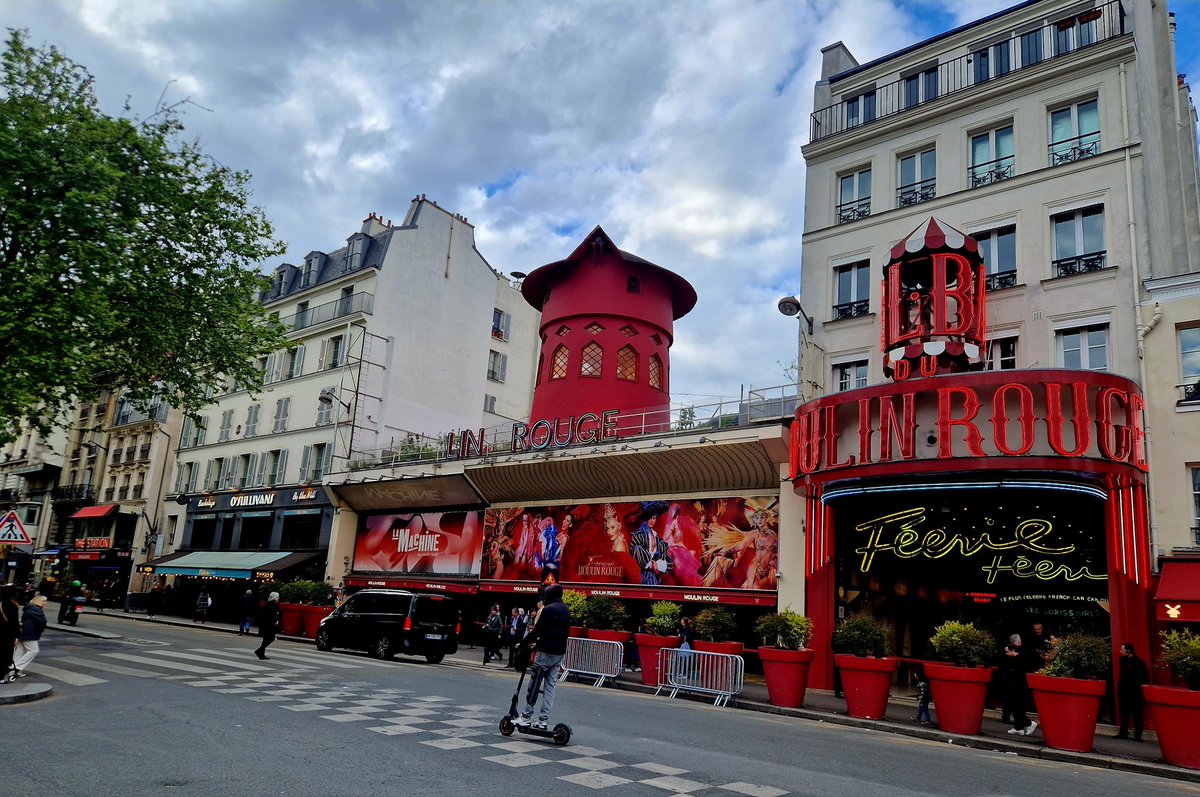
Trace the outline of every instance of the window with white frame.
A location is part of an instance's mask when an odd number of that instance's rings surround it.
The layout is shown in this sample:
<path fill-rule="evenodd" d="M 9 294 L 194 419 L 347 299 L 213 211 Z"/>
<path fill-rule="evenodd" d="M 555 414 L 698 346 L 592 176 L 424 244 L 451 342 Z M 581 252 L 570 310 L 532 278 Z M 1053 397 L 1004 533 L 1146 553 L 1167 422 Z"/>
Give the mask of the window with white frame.
<path fill-rule="evenodd" d="M 305 347 L 301 344 L 287 353 L 287 359 L 286 378 L 290 379 L 301 376 L 303 372 L 303 367 Z"/>
<path fill-rule="evenodd" d="M 923 151 L 900 157 L 898 163 L 899 180 L 897 191 L 897 207 L 904 207 L 933 199 L 936 195 L 936 149 L 930 148 Z"/>
<path fill-rule="evenodd" d="M 1015 175 L 1015 167 L 1013 126 L 1009 124 L 970 136 L 970 155 L 971 163 L 969 173 L 970 187 L 975 188 L 1008 179 Z"/>
<path fill-rule="evenodd" d="M 286 449 L 267 451 L 264 460 L 265 465 L 262 484 L 268 486 L 275 486 L 284 482 L 286 471 L 287 453 Z"/>
<path fill-rule="evenodd" d="M 923 102 L 927 102 L 937 97 L 939 93 L 938 68 L 934 66 L 917 73 L 906 76 L 903 80 L 904 102 L 906 108 L 913 107 Z"/>
<path fill-rule="evenodd" d="M 336 368 L 343 366 L 346 361 L 346 356 L 344 336 L 338 335 L 330 338 L 324 341 L 322 347 L 322 353 L 319 365 L 319 370 L 324 370 Z"/>
<path fill-rule="evenodd" d="M 844 103 L 846 114 L 846 127 L 850 128 L 873 121 L 876 117 L 876 94 L 873 89 L 860 95 L 847 99 Z"/>
<path fill-rule="evenodd" d="M 507 341 L 509 338 L 511 323 L 511 314 L 503 311 L 498 308 L 494 308 L 491 334 L 494 339 Z"/>
<path fill-rule="evenodd" d="M 836 207 L 836 219 L 838 224 L 846 223 L 869 216 L 871 211 L 872 180 L 871 167 L 844 174 L 839 177 L 839 186 L 838 203 Z"/>
<path fill-rule="evenodd" d="M 1003 76 L 1012 70 L 1012 40 L 1005 40 L 972 52 L 970 59 L 974 84 L 981 84 L 992 78 Z"/>
<path fill-rule="evenodd" d="M 239 489 L 251 486 L 252 481 L 255 473 L 258 455 L 256 452 L 249 454 L 244 454 L 239 457 L 237 463 L 237 471 L 235 479 L 235 484 Z"/>
<path fill-rule="evenodd" d="M 218 442 L 224 442 L 229 441 L 233 424 L 234 409 L 230 409 L 222 412 L 221 423 L 219 430 Z"/>
<path fill-rule="evenodd" d="M 275 412 L 274 421 L 272 432 L 276 433 L 286 431 L 287 427 L 290 402 L 290 398 L 282 398 L 277 400 L 277 404 Z"/>
<path fill-rule="evenodd" d="M 835 299 L 831 320 L 838 320 L 866 315 L 869 311 L 869 282 L 870 276 L 869 259 L 834 267 Z"/>
<path fill-rule="evenodd" d="M 328 470 L 329 464 L 329 456 L 332 451 L 328 444 L 323 443 L 306 446 L 302 450 L 299 475 L 299 482 L 319 482 Z"/>
<path fill-rule="evenodd" d="M 1017 285 L 1016 262 L 1016 225 L 1008 225 L 983 232 L 971 233 L 980 246 L 980 254 L 984 260 L 986 271 L 986 290 L 993 290 L 1011 287 Z"/>
<path fill-rule="evenodd" d="M 1044 59 L 1043 36 L 1042 27 L 1019 35 L 1019 48 L 1022 67 L 1031 66 L 1040 62 Z"/>
<path fill-rule="evenodd" d="M 1180 356 L 1180 365 L 1182 397 L 1181 401 L 1200 401 L 1200 327 L 1181 328 L 1178 333 Z"/>
<path fill-rule="evenodd" d="M 1107 266 L 1104 227 L 1104 206 L 1094 206 L 1053 215 L 1051 218 L 1054 248 L 1053 277 L 1060 277 L 1101 270 Z"/>
<path fill-rule="evenodd" d="M 1056 334 L 1057 353 L 1060 367 L 1071 369 L 1099 371 L 1107 371 L 1109 362 L 1108 341 L 1108 324 L 1094 324 L 1074 328 L 1060 329 Z"/>
<path fill-rule="evenodd" d="M 1098 155 L 1101 150 L 1100 126 L 1097 100 L 1093 99 L 1053 110 L 1049 114 L 1050 131 L 1049 164 L 1055 166 L 1072 162 Z"/>
<path fill-rule="evenodd" d="M 1015 335 L 1010 337 L 992 338 L 987 343 L 987 370 L 1015 370 L 1017 366 L 1017 347 L 1018 339 Z"/>
<path fill-rule="evenodd" d="M 1100 9 L 1090 9 L 1084 13 L 1061 20 L 1055 24 L 1053 34 L 1053 51 L 1055 56 L 1060 56 L 1095 43 L 1098 38 L 1098 25 L 1103 13 Z"/>
<path fill-rule="evenodd" d="M 502 383 L 506 380 L 507 356 L 494 350 L 489 350 L 487 378 L 491 381 Z"/>
<path fill-rule="evenodd" d="M 834 382 L 837 386 L 837 392 L 842 392 L 867 386 L 867 377 L 868 361 L 862 360 L 834 365 Z"/>

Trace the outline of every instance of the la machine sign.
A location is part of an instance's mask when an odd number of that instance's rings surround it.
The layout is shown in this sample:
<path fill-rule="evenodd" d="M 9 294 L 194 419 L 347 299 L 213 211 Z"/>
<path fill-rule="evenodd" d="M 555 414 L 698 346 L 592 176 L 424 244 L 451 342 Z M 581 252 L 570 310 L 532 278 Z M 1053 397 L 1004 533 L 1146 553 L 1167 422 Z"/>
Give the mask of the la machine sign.
<path fill-rule="evenodd" d="M 1129 465 L 1146 473 L 1144 402 L 1134 382 L 1105 373 L 1058 370 L 1027 370 L 1017 377 L 1011 372 L 964 373 L 877 386 L 825 397 L 799 407 L 791 431 L 791 478 L 864 465 L 930 459 L 1043 456 L 1099 459 Z"/>

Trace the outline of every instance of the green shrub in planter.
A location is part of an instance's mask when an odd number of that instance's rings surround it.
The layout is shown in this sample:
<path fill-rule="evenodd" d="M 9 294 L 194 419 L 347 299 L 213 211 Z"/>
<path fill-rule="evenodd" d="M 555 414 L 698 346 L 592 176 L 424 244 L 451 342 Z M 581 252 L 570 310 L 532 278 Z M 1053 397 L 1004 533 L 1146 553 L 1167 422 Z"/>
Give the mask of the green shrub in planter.
<path fill-rule="evenodd" d="M 1162 661 L 1174 676 L 1184 681 L 1190 690 L 1200 690 L 1200 636 L 1189 630 L 1180 631 L 1162 632 Z"/>
<path fill-rule="evenodd" d="M 665 636 L 672 636 L 678 634 L 681 609 L 679 604 L 667 601 L 659 601 L 652 604 L 651 615 L 646 621 L 646 625 L 650 633 Z"/>
<path fill-rule="evenodd" d="M 868 613 L 862 612 L 849 617 L 836 627 L 832 636 L 832 648 L 835 652 L 863 657 L 870 656 L 885 657 L 889 652 L 890 627 Z"/>
<path fill-rule="evenodd" d="M 1112 660 L 1111 642 L 1107 638 L 1084 634 L 1070 634 L 1061 640 L 1052 651 L 1052 659 L 1040 672 L 1046 676 L 1084 679 L 1103 680 L 1111 674 Z"/>
<path fill-rule="evenodd" d="M 283 584 L 278 587 L 281 602 L 288 603 L 302 603 L 312 605 L 334 605 L 334 590 L 332 586 L 324 582 L 298 580 Z"/>
<path fill-rule="evenodd" d="M 628 624 L 628 613 L 623 603 L 612 598 L 600 596 L 593 596 L 585 599 L 582 614 L 583 619 L 589 629 L 619 631 L 625 631 Z"/>
<path fill-rule="evenodd" d="M 812 620 L 793 611 L 789 607 L 778 613 L 767 614 L 757 620 L 755 626 L 756 633 L 765 639 L 769 646 L 789 650 L 800 650 L 806 648 L 812 632 Z"/>
<path fill-rule="evenodd" d="M 570 622 L 575 625 L 581 625 L 585 622 L 586 612 L 586 607 L 588 599 L 583 593 L 573 590 L 564 590 L 562 597 L 562 601 L 567 607 L 570 613 Z"/>
<path fill-rule="evenodd" d="M 996 652 L 997 644 L 992 635 L 968 622 L 947 621 L 935 629 L 929 641 L 938 658 L 963 667 L 976 667 L 990 663 Z"/>
<path fill-rule="evenodd" d="M 694 629 L 698 637 L 705 640 L 716 642 L 730 641 L 737 630 L 737 623 L 734 615 L 729 609 L 719 607 L 705 609 L 698 613 L 693 621 Z"/>

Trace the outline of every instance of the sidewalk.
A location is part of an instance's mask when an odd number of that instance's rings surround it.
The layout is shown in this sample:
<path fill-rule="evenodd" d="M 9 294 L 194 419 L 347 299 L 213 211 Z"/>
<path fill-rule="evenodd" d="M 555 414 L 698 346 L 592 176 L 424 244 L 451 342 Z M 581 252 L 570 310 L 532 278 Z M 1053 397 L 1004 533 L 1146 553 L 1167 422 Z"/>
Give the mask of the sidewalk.
<path fill-rule="evenodd" d="M 903 697 L 891 697 L 885 720 L 862 720 L 846 716 L 844 700 L 827 691 L 810 689 L 806 691 L 805 707 L 800 709 L 779 708 L 769 704 L 763 676 L 748 674 L 742 691 L 732 705 L 737 709 L 755 711 L 898 734 L 975 748 L 1100 768 L 1125 771 L 1200 783 L 1200 770 L 1183 769 L 1162 763 L 1156 735 L 1147 730 L 1144 742 L 1112 738 L 1115 726 L 1101 724 L 1097 729 L 1093 753 L 1075 753 L 1050 749 L 1042 743 L 1040 730 L 1030 737 L 1015 737 L 1008 734 L 1009 724 L 1001 722 L 995 709 L 986 711 L 979 736 L 963 736 L 946 733 L 932 726 L 923 726 L 910 719 L 915 713 L 915 699 Z M 206 629 L 215 632 L 238 634 L 238 625 L 231 623 L 209 622 L 202 624 L 180 617 L 161 615 L 152 620 L 140 613 L 118 611 L 103 612 L 104 616 L 124 619 L 131 622 Z M 481 669 L 482 649 L 464 644 L 457 653 L 446 658 L 444 664 Z M 653 694 L 657 687 L 642 685 L 640 672 L 624 672 L 612 684 L 617 689 Z M 90 611 L 80 617 L 80 626 L 61 626 L 51 621 L 48 629 L 102 638 L 112 638 L 117 635 L 87 629 L 87 619 L 98 613 Z M 280 639 L 312 645 L 312 640 L 305 637 L 280 635 Z M 684 699 L 712 703 L 711 697 L 685 695 Z M 509 672 L 499 664 L 488 664 L 487 669 Z M 48 605 L 47 616 L 56 617 L 57 608 L 52 614 Z M 937 714 L 935 703 L 931 707 L 935 721 Z"/>

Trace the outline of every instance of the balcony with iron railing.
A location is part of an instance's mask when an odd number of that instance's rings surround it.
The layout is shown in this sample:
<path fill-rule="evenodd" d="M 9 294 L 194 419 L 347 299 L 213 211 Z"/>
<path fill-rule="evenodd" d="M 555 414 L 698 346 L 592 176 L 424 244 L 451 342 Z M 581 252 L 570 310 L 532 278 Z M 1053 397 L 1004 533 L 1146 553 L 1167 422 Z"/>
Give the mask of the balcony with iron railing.
<path fill-rule="evenodd" d="M 1107 266 L 1106 250 L 1089 253 L 1052 260 L 1053 276 L 1057 278 L 1104 270 Z"/>
<path fill-rule="evenodd" d="M 859 301 L 849 302 L 834 305 L 832 309 L 832 320 L 836 321 L 868 315 L 869 311 L 869 300 L 864 299 Z"/>
<path fill-rule="evenodd" d="M 1014 156 L 1010 155 L 971 166 L 969 177 L 971 188 L 977 188 L 1009 179 L 1015 175 L 1015 167 Z"/>
<path fill-rule="evenodd" d="M 1017 275 L 1015 270 L 1010 270 L 986 275 L 985 283 L 985 290 L 993 291 L 1017 286 Z"/>
<path fill-rule="evenodd" d="M 1054 142 L 1048 145 L 1050 166 L 1057 166 L 1085 159 L 1100 154 L 1100 135 L 1097 131 L 1079 136 Z"/>
<path fill-rule="evenodd" d="M 1200 404 L 1200 378 L 1197 378 L 1194 382 L 1177 385 L 1177 387 L 1181 392 L 1177 405 L 1190 404 Z"/>
<path fill-rule="evenodd" d="M 847 99 L 813 111 L 810 122 L 810 141 L 817 142 L 848 131 L 871 125 L 906 112 L 916 111 L 960 93 L 985 86 L 994 86 L 1030 68 L 1070 56 L 1079 51 L 1131 33 L 1120 0 L 1112 0 L 1100 6 L 1031 30 L 1026 30 L 981 52 L 994 51 L 997 46 L 1005 47 L 1005 57 L 992 57 L 990 64 L 976 57 L 981 53 L 969 52 L 950 59 L 940 55 L 935 78 L 931 72 L 924 80 L 924 90 L 914 98 L 904 77 L 888 83 L 876 83 L 873 90 L 865 90 L 856 96 L 848 96 L 855 86 L 848 80 L 833 80 L 834 93 Z M 867 113 L 865 98 L 872 98 L 873 105 Z M 896 70 L 908 66 L 896 58 Z"/>
<path fill-rule="evenodd" d="M 147 412 L 143 412 L 137 409 L 129 402 L 122 401 L 112 424 L 113 428 L 138 423 L 149 421 L 160 423 L 165 423 L 170 408 L 164 403 L 157 401 L 149 405 Z"/>
<path fill-rule="evenodd" d="M 902 186 L 897 189 L 897 207 L 906 207 L 928 201 L 936 197 L 936 182 L 934 178 Z"/>
<path fill-rule="evenodd" d="M 373 293 L 356 293 L 328 303 L 305 309 L 280 320 L 282 324 L 293 331 L 300 330 L 359 313 L 373 314 Z"/>
<path fill-rule="evenodd" d="M 870 216 L 871 210 L 871 198 L 867 197 L 836 205 L 837 224 L 842 224 L 847 223 Z"/>
<path fill-rule="evenodd" d="M 68 502 L 89 503 L 95 501 L 97 492 L 93 486 L 84 484 L 70 484 L 53 488 L 50 499 L 54 502 Z"/>

